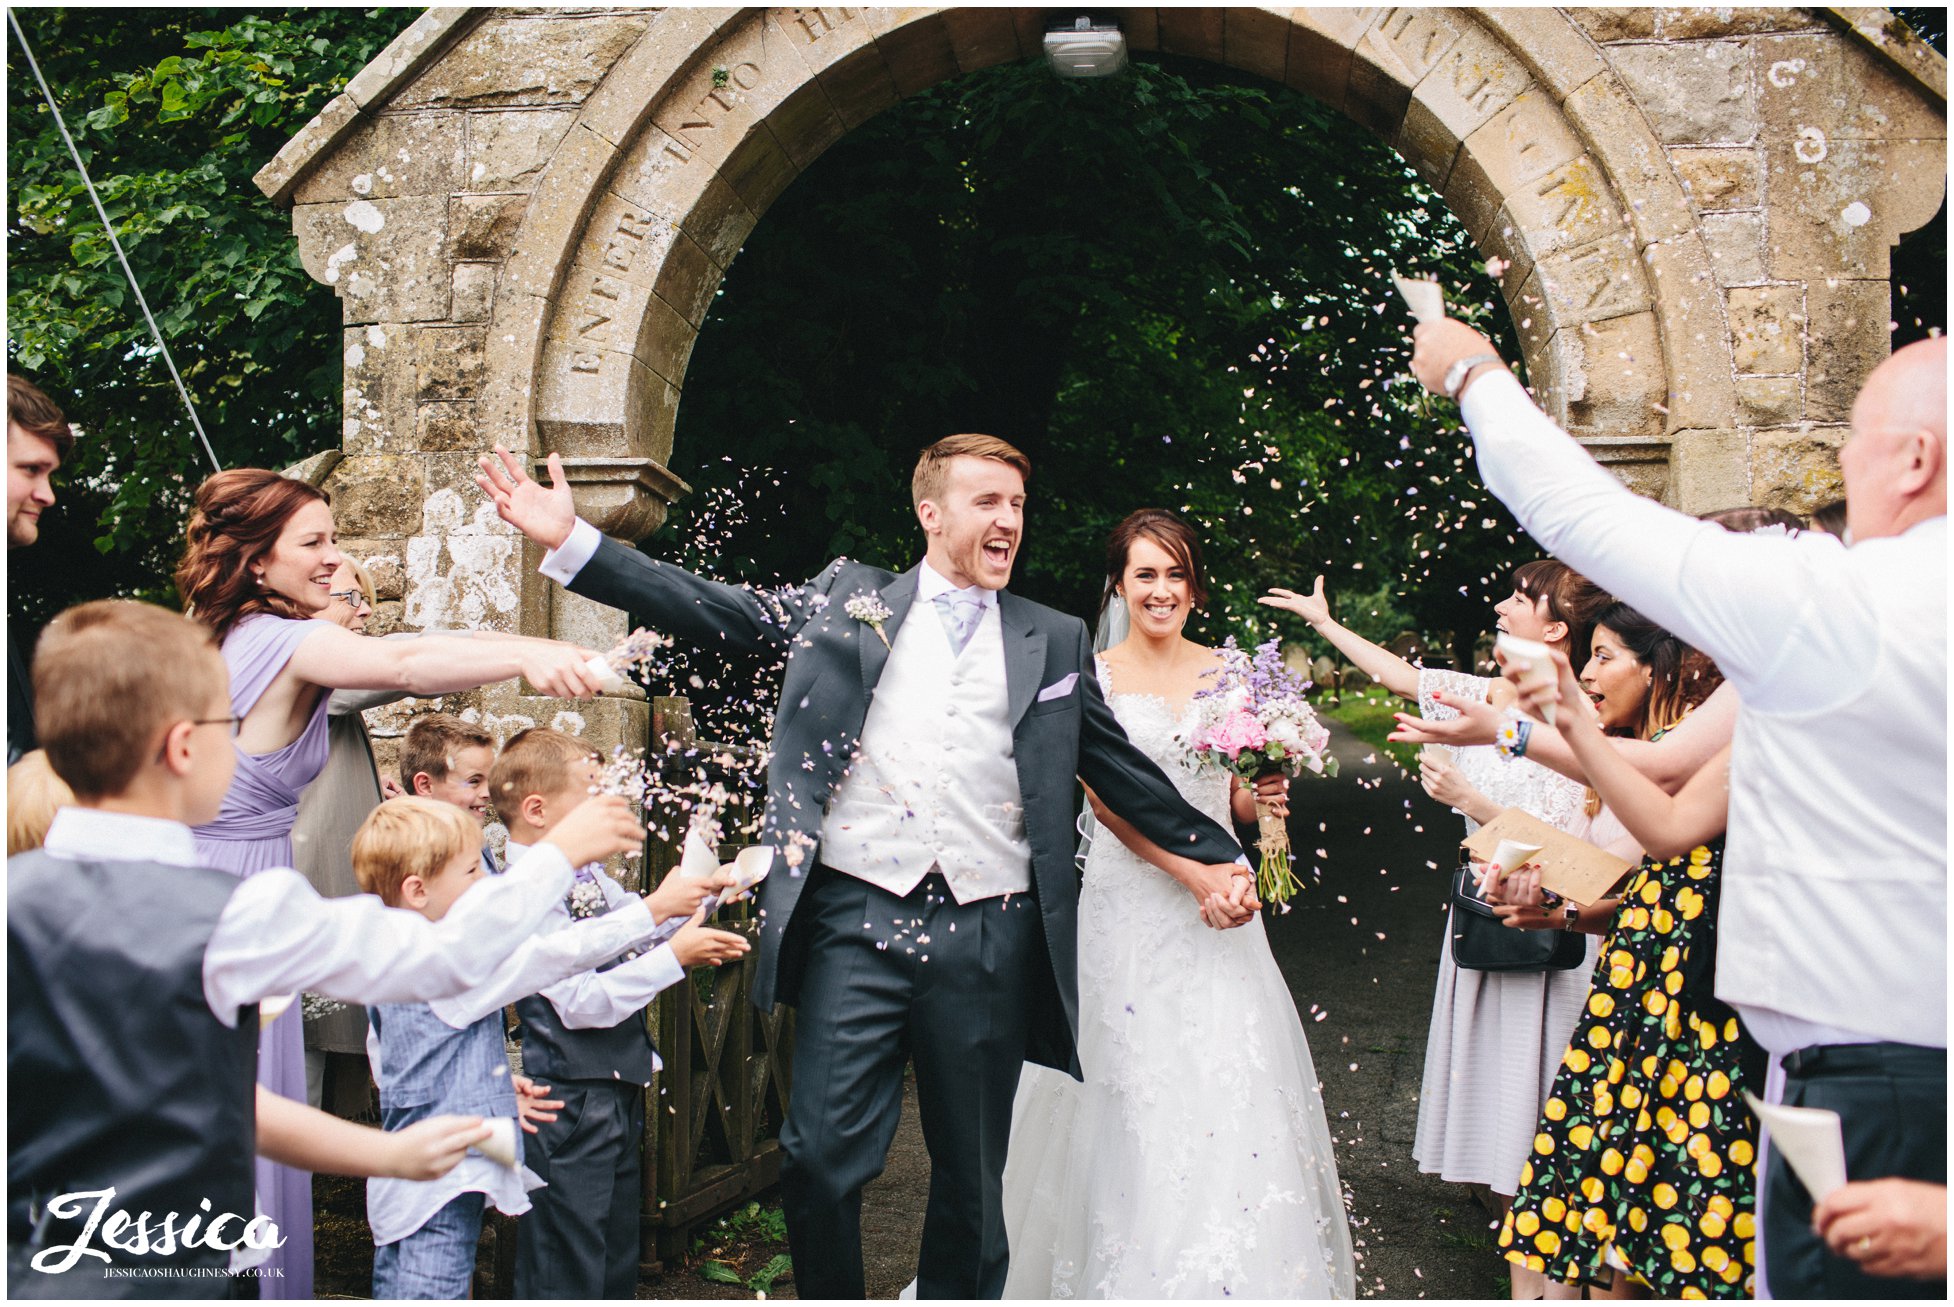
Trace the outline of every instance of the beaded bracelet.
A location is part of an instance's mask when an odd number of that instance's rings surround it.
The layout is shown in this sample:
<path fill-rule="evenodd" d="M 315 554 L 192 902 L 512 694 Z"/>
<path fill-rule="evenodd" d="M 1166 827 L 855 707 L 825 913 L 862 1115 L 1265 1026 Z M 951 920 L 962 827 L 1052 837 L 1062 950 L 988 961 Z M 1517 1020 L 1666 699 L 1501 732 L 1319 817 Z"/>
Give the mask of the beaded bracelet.
<path fill-rule="evenodd" d="M 1500 727 L 1495 737 L 1495 746 L 1501 757 L 1509 761 L 1524 758 L 1532 726 L 1531 721 L 1509 717 Z"/>

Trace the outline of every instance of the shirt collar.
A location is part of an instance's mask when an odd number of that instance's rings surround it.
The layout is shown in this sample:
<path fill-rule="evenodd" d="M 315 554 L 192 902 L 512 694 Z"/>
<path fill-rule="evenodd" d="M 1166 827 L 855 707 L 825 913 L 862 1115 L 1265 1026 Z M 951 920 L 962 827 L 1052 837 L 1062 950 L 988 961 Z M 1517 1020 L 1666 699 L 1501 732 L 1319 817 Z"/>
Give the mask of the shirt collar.
<path fill-rule="evenodd" d="M 192 831 L 188 826 L 173 820 L 67 805 L 57 810 L 42 846 L 51 855 L 70 860 L 145 861 L 188 867 L 205 865 L 196 852 Z"/>
<path fill-rule="evenodd" d="M 932 602 L 942 594 L 965 594 L 977 599 L 987 607 L 994 608 L 998 603 L 998 592 L 981 586 L 959 587 L 936 571 L 926 561 L 920 562 L 917 597 L 919 602 Z"/>

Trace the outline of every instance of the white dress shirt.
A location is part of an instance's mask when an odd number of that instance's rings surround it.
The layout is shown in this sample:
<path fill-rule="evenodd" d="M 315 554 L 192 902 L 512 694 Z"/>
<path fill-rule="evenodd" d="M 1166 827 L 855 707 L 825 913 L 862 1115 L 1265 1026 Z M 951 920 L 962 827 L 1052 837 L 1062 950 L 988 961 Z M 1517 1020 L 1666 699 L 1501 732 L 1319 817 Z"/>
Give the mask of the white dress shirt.
<path fill-rule="evenodd" d="M 604 972 L 586 969 L 532 991 L 548 1000 L 567 1029 L 608 1028 L 638 1014 L 659 993 L 682 980 L 685 973 L 668 944 L 659 946 Z M 628 892 L 600 869 L 594 873 L 610 911 L 595 920 L 608 922 L 633 900 L 643 903 L 642 897 Z M 545 914 L 539 930 L 556 934 L 572 924 L 566 888 Z M 527 847 L 512 840 L 506 846 L 512 861 L 521 858 Z M 645 931 L 645 938 L 657 937 L 672 922 Z M 663 1068 L 654 1049 L 654 1070 Z M 444 1021 L 450 1020 L 443 1009 L 436 1009 Z M 650 922 L 648 906 L 643 911 L 644 921 Z"/>
<path fill-rule="evenodd" d="M 1481 477 L 1540 546 L 1714 659 L 1742 697 L 1733 748 L 1716 989 L 1766 1049 L 1777 1055 L 1813 1044 L 1888 1040 L 1934 1047 L 1946 1045 L 1946 518 L 1847 549 L 1823 534 L 1735 534 L 1632 494 L 1536 408 L 1514 377 L 1495 370 L 1472 383 L 1460 406 L 1476 443 Z"/>
<path fill-rule="evenodd" d="M 491 1016 L 508 1004 L 647 942 L 656 931 L 649 906 L 641 896 L 625 894 L 623 903 L 603 915 L 570 923 L 526 939 L 487 981 L 463 994 L 429 1003 L 430 1009 L 442 1023 L 459 1030 Z M 478 1191 L 497 1210 L 514 1217 L 530 1210 L 527 1194 L 545 1183 L 525 1166 L 514 1171 L 472 1151 L 450 1173 L 428 1182 L 378 1176 L 367 1180 L 367 1211 L 376 1246 L 392 1243 L 416 1231 L 457 1196 Z M 381 1042 L 369 1024 L 366 1045 L 376 1085 L 385 1084 Z M 484 882 L 478 882 L 467 894 L 479 892 Z"/>
<path fill-rule="evenodd" d="M 486 982 L 559 909 L 573 882 L 573 869 L 555 845 L 543 844 L 504 874 L 472 887 L 438 923 L 406 910 L 388 908 L 372 894 L 323 900 L 296 871 L 276 867 L 241 880 L 221 913 L 206 948 L 203 971 L 206 1002 L 225 1026 L 235 1026 L 241 1009 L 270 996 L 311 991 L 352 1003 L 422 1002 L 456 995 Z M 169 820 L 79 807 L 59 809 L 43 844 L 50 856 L 124 862 L 134 856 L 168 865 L 199 866 L 189 826 Z"/>

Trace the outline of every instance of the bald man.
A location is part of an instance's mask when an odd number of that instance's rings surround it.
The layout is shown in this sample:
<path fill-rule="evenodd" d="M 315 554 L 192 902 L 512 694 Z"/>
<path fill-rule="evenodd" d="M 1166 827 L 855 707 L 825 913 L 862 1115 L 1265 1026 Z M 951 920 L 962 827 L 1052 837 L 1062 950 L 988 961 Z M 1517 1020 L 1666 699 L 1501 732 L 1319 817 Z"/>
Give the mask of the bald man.
<path fill-rule="evenodd" d="M 1735 535 L 1631 493 L 1538 409 L 1480 333 L 1449 319 L 1418 326 L 1412 368 L 1430 390 L 1459 399 L 1484 482 L 1543 548 L 1712 657 L 1742 696 L 1734 746 L 1715 989 L 1774 1059 L 1768 1097 L 1840 1112 L 1852 1180 L 1892 1176 L 1945 1184 L 1947 697 L 1946 340 L 1910 344 L 1875 370 L 1856 401 L 1840 461 L 1846 484 L 1849 548 L 1823 533 Z M 1811 1228 L 1811 1196 L 1772 1151 L 1761 1196 L 1768 1288 L 1781 1297 L 1946 1297 L 1944 1259 L 1937 1280 L 1878 1277 L 1878 1228 L 1835 1255 Z"/>

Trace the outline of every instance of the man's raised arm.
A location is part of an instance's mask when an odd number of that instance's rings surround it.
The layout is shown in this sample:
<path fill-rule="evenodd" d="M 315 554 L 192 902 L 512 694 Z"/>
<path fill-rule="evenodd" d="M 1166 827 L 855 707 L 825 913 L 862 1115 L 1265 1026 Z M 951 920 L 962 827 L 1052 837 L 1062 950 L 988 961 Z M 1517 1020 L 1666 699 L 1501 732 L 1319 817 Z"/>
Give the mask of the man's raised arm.
<path fill-rule="evenodd" d="M 1783 650 L 1785 634 L 1813 592 L 1807 572 L 1817 550 L 1831 550 L 1831 542 L 1737 535 L 1638 496 L 1593 460 L 1577 441 L 1541 412 L 1510 372 L 1495 361 L 1472 366 L 1456 395 L 1475 446 L 1481 479 L 1541 548 L 1711 657 L 1748 698 Z M 1461 361 L 1492 352 L 1490 341 L 1463 323 L 1445 319 L 1419 324 L 1412 366 L 1422 384 L 1443 396 L 1446 375 Z"/>
<path fill-rule="evenodd" d="M 606 537 L 592 525 L 578 518 L 558 454 L 548 457 L 551 484 L 546 488 L 529 476 L 516 455 L 498 445 L 492 457 L 481 457 L 476 481 L 505 521 L 548 550 L 539 570 L 573 592 L 616 608 L 645 615 L 660 632 L 680 636 L 707 651 L 737 650 L 749 653 L 782 653 L 791 636 L 812 613 L 806 589 L 767 593 L 702 578 L 672 564 L 649 558 Z"/>

